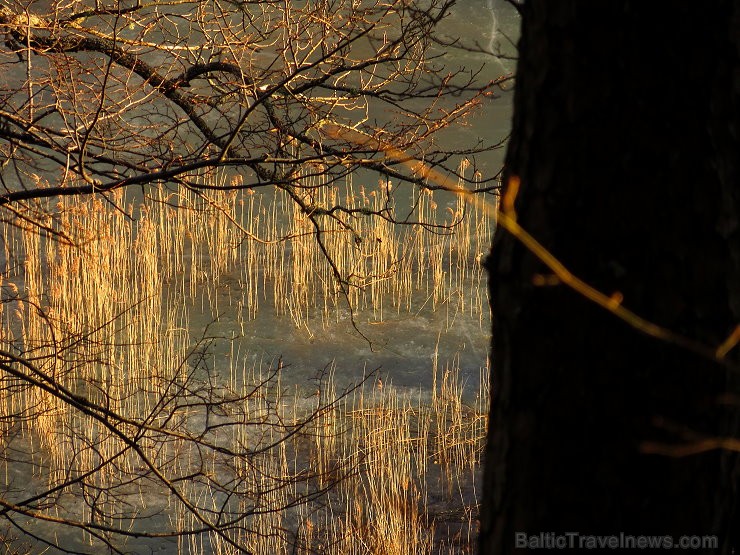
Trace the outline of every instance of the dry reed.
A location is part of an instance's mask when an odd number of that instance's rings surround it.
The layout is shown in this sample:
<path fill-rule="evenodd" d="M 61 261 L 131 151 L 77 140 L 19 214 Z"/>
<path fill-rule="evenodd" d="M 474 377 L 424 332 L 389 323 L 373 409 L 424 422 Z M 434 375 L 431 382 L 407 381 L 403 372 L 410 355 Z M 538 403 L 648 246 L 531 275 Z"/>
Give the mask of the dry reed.
<path fill-rule="evenodd" d="M 442 370 L 434 361 L 432 395 L 370 384 L 343 395 L 330 371 L 307 401 L 305 391 L 288 392 L 280 377 L 233 348 L 228 360 L 208 358 L 212 340 L 195 336 L 193 320 L 230 313 L 242 334 L 264 309 L 290 318 L 299 334 L 346 320 L 346 308 L 330 265 L 317 242 L 316 227 L 334 266 L 346 280 L 348 299 L 357 312 L 378 323 L 391 313 L 444 309 L 449 328 L 462 313 L 486 326 L 488 310 L 480 260 L 490 240 L 491 224 L 484 209 L 426 192 L 409 194 L 410 217 L 399 217 L 387 181 L 372 190 L 352 184 L 322 186 L 308 177 L 305 202 L 314 208 L 314 223 L 281 189 L 268 193 L 154 189 L 143 204 L 116 193 L 105 198 L 66 197 L 54 204 L 26 206 L 28 212 L 45 214 L 45 224 L 69 240 L 54 240 L 23 220 L 3 222 L 0 319 L 0 345 L 3 351 L 32 360 L 48 381 L 104 408 L 120 420 L 90 417 L 56 394 L 4 373 L 0 379 L 0 396 L 4 481 L 8 499 L 23 498 L 12 476 L 23 476 L 37 490 L 60 488 L 38 510 L 46 515 L 132 530 L 158 523 L 178 532 L 203 528 L 201 517 L 247 515 L 230 529 L 177 536 L 178 549 L 192 553 L 234 553 L 238 542 L 257 553 L 405 553 L 462 552 L 472 549 L 477 501 L 476 491 L 487 412 L 487 378 L 483 370 L 475 402 L 466 403 L 461 370 L 452 358 Z M 342 222 L 325 214 L 339 203 L 346 209 Z M 135 449 L 121 435 L 138 438 Z M 414 221 L 401 227 L 392 219 Z"/>

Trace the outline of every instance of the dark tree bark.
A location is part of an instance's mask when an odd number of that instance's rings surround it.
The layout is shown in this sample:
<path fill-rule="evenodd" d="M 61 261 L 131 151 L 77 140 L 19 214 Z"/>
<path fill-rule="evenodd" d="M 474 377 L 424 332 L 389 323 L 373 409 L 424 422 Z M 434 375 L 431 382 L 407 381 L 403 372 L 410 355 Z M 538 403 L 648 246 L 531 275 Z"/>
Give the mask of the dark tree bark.
<path fill-rule="evenodd" d="M 522 178 L 516 205 L 518 221 L 578 276 L 604 293 L 622 292 L 624 306 L 656 324 L 714 348 L 740 323 L 740 118 L 740 6 L 728 0 L 703 4 L 695 2 L 528 0 L 524 3 L 513 133 L 507 157 L 508 174 Z M 515 532 L 604 534 L 717 535 L 724 553 L 739 548 L 740 515 L 737 510 L 738 458 L 731 449 L 700 449 L 707 438 L 739 437 L 740 400 L 737 347 L 721 363 L 641 333 L 563 285 L 535 286 L 533 276 L 549 271 L 511 235 L 499 229 L 490 260 L 492 309 L 494 314 L 492 407 L 481 528 L 481 553 L 505 554 L 515 548 Z"/>

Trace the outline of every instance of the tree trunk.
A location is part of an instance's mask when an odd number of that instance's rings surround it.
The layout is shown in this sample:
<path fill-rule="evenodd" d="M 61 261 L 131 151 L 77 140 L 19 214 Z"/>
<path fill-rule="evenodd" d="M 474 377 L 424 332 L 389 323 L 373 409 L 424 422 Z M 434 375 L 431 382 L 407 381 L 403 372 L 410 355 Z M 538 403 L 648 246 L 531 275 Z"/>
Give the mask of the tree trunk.
<path fill-rule="evenodd" d="M 516 205 L 519 223 L 579 277 L 606 294 L 621 292 L 624 306 L 652 322 L 713 348 L 722 343 L 740 321 L 740 195 L 738 161 L 740 150 L 740 7 L 728 0 L 705 5 L 695 2 L 528 0 L 524 2 L 513 133 L 507 156 L 507 173 L 522 178 Z M 563 285 L 537 286 L 535 276 L 549 271 L 511 235 L 499 229 L 489 262 L 493 323 L 493 392 L 481 528 L 481 553 L 509 554 L 516 545 L 516 533 L 646 534 L 661 535 L 717 535 L 723 553 L 739 547 L 735 530 L 740 527 L 736 494 L 740 469 L 735 451 L 707 448 L 706 438 L 738 437 L 740 406 L 738 347 L 721 364 L 678 346 L 645 335 Z"/>

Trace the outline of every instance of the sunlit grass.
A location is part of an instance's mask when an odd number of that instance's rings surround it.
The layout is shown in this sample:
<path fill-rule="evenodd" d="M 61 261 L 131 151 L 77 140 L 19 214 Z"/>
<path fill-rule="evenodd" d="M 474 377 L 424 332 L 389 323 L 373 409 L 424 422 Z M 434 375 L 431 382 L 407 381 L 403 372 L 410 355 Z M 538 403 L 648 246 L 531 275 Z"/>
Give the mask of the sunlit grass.
<path fill-rule="evenodd" d="M 431 390 L 403 391 L 374 379 L 347 393 L 328 371 L 313 391 L 284 386 L 280 372 L 270 373 L 275 361 L 254 364 L 236 347 L 228 359 L 209 358 L 207 347 L 216 341 L 194 323 L 233 314 L 234 335 L 248 335 L 264 310 L 292 321 L 296 333 L 314 334 L 316 328 L 348 323 L 347 299 L 358 322 L 381 322 L 390 315 L 440 311 L 451 328 L 460 317 L 478 319 L 485 334 L 488 310 L 481 259 L 490 241 L 491 223 L 483 208 L 452 195 L 417 193 L 402 201 L 393 198 L 387 181 L 371 188 L 347 183 L 307 189 L 305 204 L 327 211 L 337 205 L 375 215 L 316 216 L 325 250 L 345 282 L 345 297 L 317 240 L 315 224 L 281 191 L 171 191 L 163 187 L 136 201 L 117 193 L 105 199 L 68 197 L 51 204 L 27 206 L 28 213 L 43 214 L 45 224 L 70 240 L 54 240 L 23 219 L 2 222 L 4 265 L 1 269 L 0 342 L 2 349 L 32 361 L 49 379 L 121 418 L 115 429 L 137 439 L 138 452 L 113 431 L 106 419 L 93 419 L 57 396 L 9 375 L 0 376 L 0 396 L 4 484 L 8 500 L 77 480 L 36 506 L 44 514 L 127 529 L 147 528 L 154 522 L 179 532 L 203 527 L 192 508 L 209 517 L 223 512 L 247 516 L 224 535 L 205 532 L 178 537 L 178 549 L 193 553 L 236 553 L 231 540 L 248 544 L 255 553 L 426 553 L 471 551 L 475 534 L 480 453 L 486 427 L 488 395 L 485 360 L 475 398 L 466 393 L 454 353 L 435 354 L 430 369 Z M 396 226 L 388 218 L 416 223 Z"/>

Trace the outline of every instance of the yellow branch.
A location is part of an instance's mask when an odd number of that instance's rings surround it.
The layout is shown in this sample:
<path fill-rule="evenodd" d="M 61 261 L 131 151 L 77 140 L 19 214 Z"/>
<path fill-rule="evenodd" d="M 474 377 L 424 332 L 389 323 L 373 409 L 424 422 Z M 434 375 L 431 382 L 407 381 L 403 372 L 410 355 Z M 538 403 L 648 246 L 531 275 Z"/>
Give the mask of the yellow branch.
<path fill-rule="evenodd" d="M 740 325 L 715 349 L 653 323 L 622 306 L 623 295 L 617 291 L 609 296 L 589 285 L 574 275 L 551 253 L 517 223 L 514 203 L 519 190 L 520 180 L 518 176 L 512 176 L 507 184 L 507 190 L 502 200 L 501 211 L 488 203 L 484 203 L 484 210 L 491 216 L 495 217 L 498 224 L 513 236 L 550 269 L 559 281 L 636 329 L 645 334 L 682 347 L 712 360 L 722 361 L 726 356 L 740 341 Z M 341 138 L 383 153 L 388 157 L 406 166 L 416 175 L 462 197 L 468 202 L 472 202 L 475 195 L 445 175 L 421 161 L 409 156 L 406 152 L 366 134 L 341 124 L 325 121 L 318 126 L 322 132 L 335 139 Z M 539 275 L 540 281 L 544 284 L 549 284 L 553 282 Z"/>

